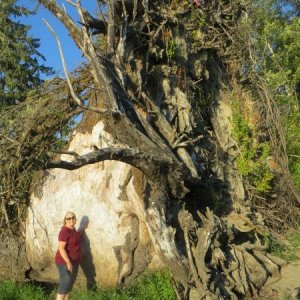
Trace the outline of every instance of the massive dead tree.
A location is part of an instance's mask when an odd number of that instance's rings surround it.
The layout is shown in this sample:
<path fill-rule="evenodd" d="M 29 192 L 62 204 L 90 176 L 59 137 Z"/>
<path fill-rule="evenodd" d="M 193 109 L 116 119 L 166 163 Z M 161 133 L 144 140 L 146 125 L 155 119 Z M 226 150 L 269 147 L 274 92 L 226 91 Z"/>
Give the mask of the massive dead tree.
<path fill-rule="evenodd" d="M 241 180 L 235 169 L 234 156 L 239 150 L 231 135 L 227 120 L 223 120 L 227 97 L 234 89 L 237 70 L 241 67 L 240 55 L 244 49 L 237 47 L 239 41 L 235 31 L 239 21 L 245 14 L 245 7 L 237 1 L 190 1 L 122 0 L 98 1 L 103 10 L 99 22 L 82 8 L 79 1 L 66 1 L 77 8 L 80 26 L 53 0 L 39 0 L 45 7 L 64 24 L 73 40 L 89 61 L 89 65 L 85 70 L 89 75 L 89 82 L 94 93 L 101 95 L 102 101 L 97 103 L 90 94 L 89 104 L 83 103 L 69 80 L 69 86 L 74 103 L 89 116 L 96 115 L 105 122 L 106 129 L 120 146 L 94 150 L 81 156 L 73 152 L 69 154 L 75 158 L 71 161 L 52 160 L 44 164 L 44 168 L 62 168 L 70 170 L 105 160 L 115 160 L 124 162 L 138 168 L 147 178 L 150 188 L 144 200 L 147 228 L 156 251 L 164 263 L 171 271 L 178 299 L 242 299 L 246 297 L 255 297 L 270 277 L 279 273 L 282 261 L 266 253 L 267 245 L 262 242 L 258 225 L 243 214 L 244 190 L 239 184 Z M 91 33 L 99 33 L 96 39 Z M 223 218 L 231 211 L 230 217 Z"/>
<path fill-rule="evenodd" d="M 42 4 L 61 20 L 77 45 L 82 51 L 90 63 L 90 70 L 94 83 L 94 88 L 103 91 L 104 103 L 98 107 L 108 112 L 100 116 L 106 120 L 112 134 L 125 147 L 100 149 L 79 157 L 75 156 L 72 162 L 59 161 L 49 162 L 47 167 L 73 169 L 89 164 L 109 159 L 125 162 L 138 168 L 147 176 L 151 189 L 145 207 L 147 227 L 155 248 L 161 259 L 170 270 L 173 276 L 178 297 L 182 299 L 236 299 L 247 295 L 254 296 L 272 274 L 279 271 L 278 261 L 266 254 L 266 245 L 262 245 L 253 228 L 246 230 L 247 234 L 235 226 L 231 227 L 217 217 L 209 210 L 200 212 L 193 216 L 194 211 L 188 211 L 183 204 L 203 198 L 201 187 L 204 181 L 197 160 L 201 161 L 201 150 L 196 151 L 196 145 L 201 148 L 200 140 L 207 135 L 196 118 L 204 114 L 192 110 L 200 88 L 207 97 L 211 97 L 211 109 L 214 110 L 214 101 L 220 101 L 223 85 L 231 83 L 222 64 L 226 53 L 218 53 L 218 48 L 229 51 L 234 39 L 232 29 L 244 8 L 240 4 L 224 1 L 184 1 L 180 4 L 175 1 L 108 1 L 105 5 L 107 15 L 101 25 L 107 24 L 101 38 L 106 40 L 106 47 L 99 47 L 89 34 L 90 19 L 81 7 L 79 0 L 72 4 L 77 8 L 83 27 L 79 28 L 74 22 L 54 1 L 40 0 Z M 209 45 L 205 32 L 205 26 L 215 28 L 215 36 Z M 212 128 L 219 134 L 216 123 Z"/>

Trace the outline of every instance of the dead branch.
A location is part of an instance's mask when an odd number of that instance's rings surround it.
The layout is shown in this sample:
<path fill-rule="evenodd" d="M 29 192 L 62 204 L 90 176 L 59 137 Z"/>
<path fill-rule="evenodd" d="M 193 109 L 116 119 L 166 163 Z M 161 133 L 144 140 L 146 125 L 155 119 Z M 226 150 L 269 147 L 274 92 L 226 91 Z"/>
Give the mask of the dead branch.
<path fill-rule="evenodd" d="M 98 108 L 84 105 L 79 98 L 75 93 L 71 82 L 68 70 L 66 65 L 62 47 L 59 39 L 57 35 L 53 29 L 48 22 L 44 19 L 43 20 L 44 22 L 47 26 L 55 38 L 57 42 L 59 49 L 60 54 L 63 67 L 66 78 L 69 88 L 72 97 L 79 107 L 86 110 L 90 110 L 101 114 L 106 114 L 110 113 L 116 116 L 117 115 L 121 116 L 121 114 L 119 111 L 115 111 L 111 110 Z"/>
<path fill-rule="evenodd" d="M 156 170 L 158 166 L 167 166 L 172 164 L 172 161 L 168 157 L 164 156 L 159 157 L 150 155 L 146 153 L 133 149 L 119 148 L 105 148 L 96 150 L 87 154 L 75 157 L 75 160 L 71 161 L 51 161 L 46 164 L 45 168 L 60 168 L 68 170 L 74 170 L 82 167 L 83 166 L 107 160 L 112 160 L 124 162 L 129 164 L 143 171 L 147 176 L 152 177 L 156 174 Z"/>
<path fill-rule="evenodd" d="M 57 35 L 53 29 L 48 22 L 44 19 L 43 20 L 43 21 L 51 32 L 56 40 L 59 50 L 61 58 L 64 71 L 66 78 L 72 97 L 76 103 L 80 106 L 82 106 L 82 102 L 81 101 L 76 95 L 72 86 L 67 68 L 65 61 L 65 60 L 61 43 Z"/>
<path fill-rule="evenodd" d="M 78 46 L 81 49 L 83 47 L 82 43 L 81 34 L 79 29 L 75 24 L 71 17 L 62 9 L 57 5 L 55 1 L 49 0 L 40 0 L 40 3 L 46 7 L 50 12 L 62 22 L 69 32 L 71 36 L 74 41 Z"/>
<path fill-rule="evenodd" d="M 108 9 L 108 25 L 107 36 L 108 52 L 109 54 L 114 52 L 115 31 L 115 0 L 107 0 L 106 2 Z"/>

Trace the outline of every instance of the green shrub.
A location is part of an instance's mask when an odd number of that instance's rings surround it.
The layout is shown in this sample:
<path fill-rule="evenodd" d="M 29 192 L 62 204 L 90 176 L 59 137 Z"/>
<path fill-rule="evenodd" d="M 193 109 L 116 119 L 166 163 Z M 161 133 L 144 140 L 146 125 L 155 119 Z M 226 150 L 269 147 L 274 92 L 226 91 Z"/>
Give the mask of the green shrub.
<path fill-rule="evenodd" d="M 167 40 L 167 46 L 166 50 L 167 56 L 169 59 L 174 59 L 176 57 L 178 50 L 178 46 L 177 48 L 176 41 L 172 38 L 171 38 Z"/>
<path fill-rule="evenodd" d="M 299 128 L 300 120 L 300 112 L 298 111 L 296 112 L 290 113 L 289 115 L 284 118 L 284 121 L 287 144 L 287 149 L 289 157 L 289 165 L 292 176 L 296 186 L 297 186 L 300 191 L 300 155 L 299 157 L 300 149 L 300 138 L 299 140 L 300 132 L 300 126 Z"/>
<path fill-rule="evenodd" d="M 258 192 L 265 192 L 271 189 L 271 182 L 273 178 L 273 174 L 271 173 L 267 164 L 267 158 L 270 154 L 270 148 L 269 144 L 265 142 L 259 144 L 255 137 L 253 131 L 250 127 L 247 120 L 243 115 L 240 105 L 236 100 L 232 105 L 233 112 L 232 123 L 233 130 L 233 134 L 238 143 L 239 153 L 238 157 L 236 161 L 238 170 L 242 176 L 246 177 L 250 184 L 255 187 Z"/>

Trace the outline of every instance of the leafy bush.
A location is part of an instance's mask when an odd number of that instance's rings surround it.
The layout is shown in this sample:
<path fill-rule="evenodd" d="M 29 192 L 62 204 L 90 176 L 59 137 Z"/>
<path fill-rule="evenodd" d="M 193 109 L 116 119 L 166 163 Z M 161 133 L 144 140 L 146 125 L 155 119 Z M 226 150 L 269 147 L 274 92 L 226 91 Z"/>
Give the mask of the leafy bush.
<path fill-rule="evenodd" d="M 253 1 L 253 8 L 252 25 L 254 38 L 259 59 L 259 68 L 260 76 L 265 78 L 267 85 L 273 96 L 281 112 L 287 147 L 287 153 L 289 157 L 289 169 L 296 185 L 300 191 L 300 159 L 299 155 L 300 147 L 300 142 L 299 138 L 300 134 L 299 90 L 300 86 L 300 58 L 299 54 L 300 48 L 300 20 L 298 16 L 299 7 L 297 5 L 298 1 L 292 1 L 287 4 L 277 0 L 266 0 L 264 1 Z"/>
<path fill-rule="evenodd" d="M 270 154 L 270 149 L 269 144 L 265 142 L 259 143 L 255 137 L 253 131 L 249 125 L 247 119 L 243 115 L 241 107 L 237 102 L 232 103 L 233 113 L 232 122 L 233 130 L 233 134 L 238 143 L 239 153 L 237 160 L 237 167 L 240 174 L 247 178 L 250 184 L 255 187 L 258 192 L 264 192 L 268 191 L 271 187 L 271 183 L 273 176 L 269 169 L 267 162 L 267 158 Z"/>

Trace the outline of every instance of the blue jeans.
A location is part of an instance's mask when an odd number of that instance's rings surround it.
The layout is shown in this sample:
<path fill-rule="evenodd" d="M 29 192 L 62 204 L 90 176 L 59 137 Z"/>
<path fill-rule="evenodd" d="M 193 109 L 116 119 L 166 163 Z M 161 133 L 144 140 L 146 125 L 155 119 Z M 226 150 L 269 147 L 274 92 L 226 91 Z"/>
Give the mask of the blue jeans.
<path fill-rule="evenodd" d="M 57 265 L 58 270 L 60 279 L 59 280 L 59 285 L 58 287 L 57 294 L 63 294 L 61 295 L 67 294 L 70 292 L 76 279 L 78 272 L 79 264 L 74 264 L 71 272 L 67 270 L 67 266 L 65 265 Z"/>

